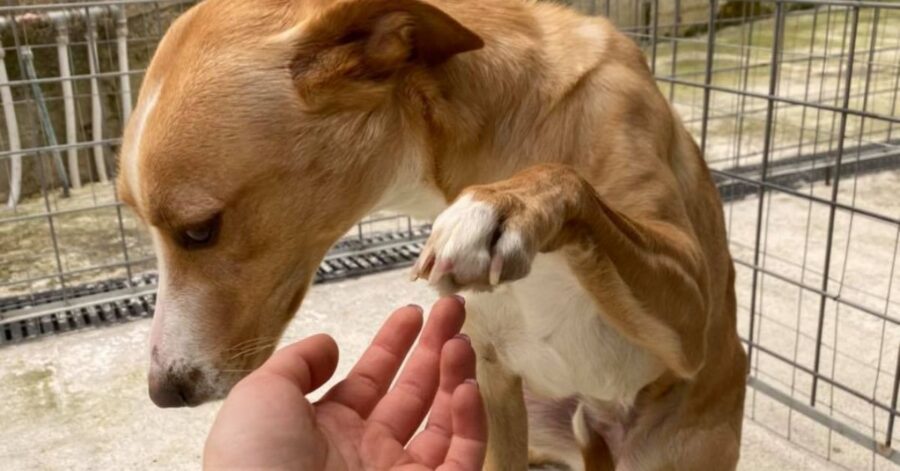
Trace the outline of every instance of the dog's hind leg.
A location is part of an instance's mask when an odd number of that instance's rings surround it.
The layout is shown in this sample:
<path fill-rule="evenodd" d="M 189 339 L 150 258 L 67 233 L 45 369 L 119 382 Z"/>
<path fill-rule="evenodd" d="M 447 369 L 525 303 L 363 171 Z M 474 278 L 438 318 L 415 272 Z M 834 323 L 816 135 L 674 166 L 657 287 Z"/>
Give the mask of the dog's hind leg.
<path fill-rule="evenodd" d="M 529 464 L 533 467 L 554 469 L 561 465 L 573 471 L 580 471 L 584 469 L 582 451 L 575 439 L 572 425 L 573 415 L 578 405 L 578 401 L 575 397 L 560 400 L 542 398 L 530 393 L 526 387 L 525 396 L 525 403 L 528 413 L 529 445 Z"/>
<path fill-rule="evenodd" d="M 590 423 L 581 404 L 577 398 L 557 400 L 538 398 L 526 392 L 525 401 L 529 419 L 529 464 L 534 467 L 557 467 L 561 465 L 572 471 L 614 471 L 615 467 L 612 453 L 604 438 Z"/>
<path fill-rule="evenodd" d="M 615 471 L 615 466 L 613 455 L 606 441 L 600 433 L 591 426 L 588 416 L 583 403 L 579 404 L 572 418 L 572 427 L 574 431 L 574 435 L 580 448 L 585 471 Z"/>
<path fill-rule="evenodd" d="M 679 385 L 664 396 L 657 397 L 650 401 L 643 401 L 639 398 L 637 407 L 640 411 L 626 437 L 617 460 L 616 471 L 735 471 L 739 459 L 740 449 L 744 390 L 742 384 L 732 381 L 730 388 L 715 388 L 715 383 L 708 389 L 715 389 L 718 403 L 710 403 L 705 390 L 699 391 L 692 385 Z M 737 374 L 744 374 L 742 369 Z"/>

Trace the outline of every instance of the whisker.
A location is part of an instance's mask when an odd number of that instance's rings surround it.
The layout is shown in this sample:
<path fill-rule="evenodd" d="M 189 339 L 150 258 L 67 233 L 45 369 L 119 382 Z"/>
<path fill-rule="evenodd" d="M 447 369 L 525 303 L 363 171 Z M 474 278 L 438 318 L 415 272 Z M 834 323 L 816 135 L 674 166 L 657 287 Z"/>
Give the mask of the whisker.
<path fill-rule="evenodd" d="M 230 360 L 235 360 L 244 357 L 251 356 L 268 349 L 273 347 L 278 343 L 270 341 L 270 342 L 264 344 L 249 346 L 233 354 L 230 358 Z"/>
<path fill-rule="evenodd" d="M 275 340 L 271 337 L 258 337 L 249 339 L 234 345 L 230 347 L 227 351 L 240 350 L 246 347 L 254 346 L 258 344 L 265 343 L 269 343 Z"/>

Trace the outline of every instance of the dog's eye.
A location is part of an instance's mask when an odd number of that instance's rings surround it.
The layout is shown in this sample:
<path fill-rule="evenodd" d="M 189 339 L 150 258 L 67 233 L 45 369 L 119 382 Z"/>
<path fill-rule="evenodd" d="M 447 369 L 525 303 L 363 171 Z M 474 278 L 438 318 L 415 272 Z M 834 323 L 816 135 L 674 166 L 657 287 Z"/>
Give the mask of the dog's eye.
<path fill-rule="evenodd" d="M 220 223 L 220 216 L 217 215 L 215 218 L 201 224 L 184 229 L 180 235 L 181 243 L 185 248 L 192 249 L 207 247 L 211 246 L 215 241 Z"/>
<path fill-rule="evenodd" d="M 209 241 L 212 234 L 212 230 L 208 227 L 198 229 L 194 229 L 185 231 L 185 235 L 193 242 L 198 243 L 205 243 Z"/>

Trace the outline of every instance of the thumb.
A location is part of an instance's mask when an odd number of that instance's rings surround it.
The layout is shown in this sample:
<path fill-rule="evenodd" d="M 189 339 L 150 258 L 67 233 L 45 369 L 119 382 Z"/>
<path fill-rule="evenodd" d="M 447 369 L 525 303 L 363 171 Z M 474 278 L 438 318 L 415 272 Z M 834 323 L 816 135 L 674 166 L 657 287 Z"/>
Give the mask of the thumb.
<path fill-rule="evenodd" d="M 306 395 L 320 387 L 331 378 L 335 371 L 338 362 L 339 352 L 336 342 L 329 335 L 319 334 L 300 341 L 278 351 L 253 374 L 261 373 L 277 375 L 282 377 L 294 384 Z"/>

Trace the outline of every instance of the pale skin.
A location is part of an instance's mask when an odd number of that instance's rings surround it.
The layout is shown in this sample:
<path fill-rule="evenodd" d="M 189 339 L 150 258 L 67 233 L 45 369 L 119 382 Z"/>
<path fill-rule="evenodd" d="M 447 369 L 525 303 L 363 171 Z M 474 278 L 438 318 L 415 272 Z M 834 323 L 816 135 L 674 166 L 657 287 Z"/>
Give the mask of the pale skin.
<path fill-rule="evenodd" d="M 347 377 L 314 404 L 305 398 L 334 375 L 339 350 L 333 339 L 325 335 L 310 337 L 279 351 L 261 367 L 238 384 L 227 398 L 209 434 L 204 451 L 204 469 L 329 470 L 361 470 L 366 469 L 476 471 L 483 467 L 487 436 L 486 419 L 475 378 L 475 354 L 467 338 L 459 335 L 465 316 L 462 298 L 451 297 L 437 301 L 423 330 L 423 310 L 415 305 L 400 309 L 391 315 Z M 393 379 L 409 354 L 407 363 L 393 387 Z M 416 433 L 427 414 L 428 422 L 424 429 Z M 418 346 L 408 354 L 421 330 Z"/>

